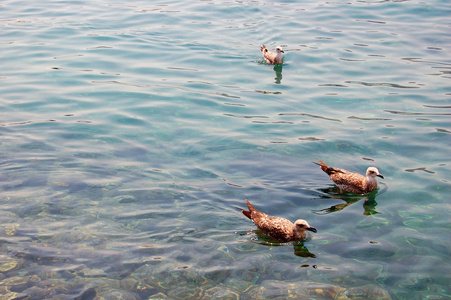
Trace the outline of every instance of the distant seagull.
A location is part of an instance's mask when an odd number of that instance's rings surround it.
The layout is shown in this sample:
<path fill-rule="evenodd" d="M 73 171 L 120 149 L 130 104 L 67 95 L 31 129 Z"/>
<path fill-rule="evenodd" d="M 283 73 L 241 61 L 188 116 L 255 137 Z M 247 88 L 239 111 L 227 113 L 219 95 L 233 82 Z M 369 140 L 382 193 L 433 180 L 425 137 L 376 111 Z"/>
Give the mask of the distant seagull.
<path fill-rule="evenodd" d="M 252 206 L 250 202 L 246 198 L 246 201 L 249 211 L 238 208 L 245 216 L 252 220 L 257 227 L 262 232 L 266 235 L 275 240 L 283 243 L 303 239 L 306 237 L 306 230 L 308 230 L 316 233 L 317 231 L 315 228 L 310 226 L 305 220 L 299 219 L 293 224 L 292 222 L 284 218 L 270 216 L 264 213 L 258 211 Z"/>
<path fill-rule="evenodd" d="M 283 56 L 284 52 L 281 46 L 277 46 L 276 48 L 276 52 L 271 52 L 267 49 L 265 45 L 263 45 L 262 47 L 261 45 L 261 50 L 263 53 L 264 58 L 267 63 L 271 65 L 278 64 L 282 64 L 283 62 Z"/>
<path fill-rule="evenodd" d="M 313 162 L 318 165 L 319 165 L 324 172 L 328 174 L 330 178 L 339 188 L 341 193 L 342 189 L 343 190 L 348 192 L 362 194 L 366 194 L 371 192 L 377 188 L 378 184 L 376 178 L 376 176 L 384 178 L 379 172 L 377 168 L 373 167 L 369 167 L 366 172 L 366 178 L 362 175 L 357 173 L 353 173 L 345 170 L 330 167 L 320 160 L 319 159 L 320 164 Z"/>

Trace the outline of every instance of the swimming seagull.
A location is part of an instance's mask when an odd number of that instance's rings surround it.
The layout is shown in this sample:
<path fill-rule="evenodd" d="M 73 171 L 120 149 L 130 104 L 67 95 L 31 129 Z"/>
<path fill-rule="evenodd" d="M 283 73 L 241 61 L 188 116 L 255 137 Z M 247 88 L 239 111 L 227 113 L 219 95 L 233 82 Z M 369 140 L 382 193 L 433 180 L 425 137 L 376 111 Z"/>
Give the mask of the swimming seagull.
<path fill-rule="evenodd" d="M 328 174 L 330 178 L 339 188 L 340 192 L 345 191 L 353 193 L 364 194 L 369 193 L 376 189 L 378 184 L 375 176 L 379 177 L 384 178 L 379 172 L 377 168 L 373 167 L 369 167 L 366 172 L 366 177 L 360 174 L 351 172 L 344 170 L 327 166 L 323 161 L 319 160 L 320 164 L 313 162 L 318 165 L 319 165 L 324 172 Z"/>
<path fill-rule="evenodd" d="M 306 230 L 308 230 L 316 233 L 317 231 L 315 228 L 310 226 L 305 220 L 299 219 L 293 224 L 292 222 L 284 218 L 270 216 L 264 213 L 257 211 L 251 203 L 246 199 L 246 201 L 249 211 L 247 211 L 237 207 L 245 216 L 252 220 L 254 224 L 258 227 L 258 229 L 266 235 L 275 240 L 283 243 L 297 240 L 306 238 Z"/>
<path fill-rule="evenodd" d="M 282 64 L 283 62 L 283 54 L 284 52 L 281 46 L 277 46 L 276 48 L 276 52 L 271 52 L 267 49 L 265 45 L 263 45 L 262 47 L 261 45 L 261 50 L 263 53 L 264 58 L 267 63 L 271 65 L 278 64 Z"/>

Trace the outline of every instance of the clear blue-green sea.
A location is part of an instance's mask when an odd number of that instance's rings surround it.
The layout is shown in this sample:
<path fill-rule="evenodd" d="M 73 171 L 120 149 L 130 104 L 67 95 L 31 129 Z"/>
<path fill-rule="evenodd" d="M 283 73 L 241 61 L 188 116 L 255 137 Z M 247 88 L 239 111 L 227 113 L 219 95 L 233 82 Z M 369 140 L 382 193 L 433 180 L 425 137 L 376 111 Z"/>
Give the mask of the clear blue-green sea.
<path fill-rule="evenodd" d="M 450 0 L 273 1 L 263 0 L 123 1 L 115 0 L 43 1 L 3 0 L 0 9 L 0 299 L 435 299 L 450 299 L 451 209 L 451 4 Z M 304 219 L 319 231 L 302 241 L 281 244 L 267 239 L 236 207 L 245 207 L 246 198 L 260 211 L 291 220 Z M 329 165 L 363 174 L 369 166 L 376 166 L 382 175 L 378 190 L 366 195 L 342 193 L 315 163 L 319 158 Z M 283 65 L 266 65 L 259 47 L 264 44 L 272 51 L 280 44 L 285 52 Z"/>

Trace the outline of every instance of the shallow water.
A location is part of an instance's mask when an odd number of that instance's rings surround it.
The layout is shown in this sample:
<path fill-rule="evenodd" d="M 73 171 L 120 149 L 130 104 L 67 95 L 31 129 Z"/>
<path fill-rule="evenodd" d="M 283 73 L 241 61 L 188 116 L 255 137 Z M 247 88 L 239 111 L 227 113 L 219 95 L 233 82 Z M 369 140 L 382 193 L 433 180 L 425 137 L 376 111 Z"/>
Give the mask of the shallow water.
<path fill-rule="evenodd" d="M 298 298 L 449 299 L 449 256 L 450 172 L 449 165 L 451 98 L 450 20 L 451 6 L 447 1 L 266 2 L 262 1 L 96 1 L 3 1 L 0 5 L 0 171 L 0 294 L 6 298 L 104 299 L 193 298 Z M 301 246 L 271 244 L 260 237 L 253 226 L 235 207 L 244 207 L 246 197 L 261 211 L 293 220 L 303 218 L 319 230 Z M 329 179 L 312 161 L 318 160 L 362 174 L 370 164 L 377 167 L 384 176 L 378 191 L 366 196 L 338 193 Z M 285 49 L 285 63 L 279 67 L 264 65 L 259 47 L 264 43 L 272 50 L 280 43 Z"/>

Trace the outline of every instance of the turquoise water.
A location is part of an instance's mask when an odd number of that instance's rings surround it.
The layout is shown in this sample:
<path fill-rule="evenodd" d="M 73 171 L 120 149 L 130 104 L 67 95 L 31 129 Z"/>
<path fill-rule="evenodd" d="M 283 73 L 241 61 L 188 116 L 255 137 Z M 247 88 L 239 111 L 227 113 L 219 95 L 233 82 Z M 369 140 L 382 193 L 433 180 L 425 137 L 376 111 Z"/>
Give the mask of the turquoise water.
<path fill-rule="evenodd" d="M 3 1 L 0 5 L 0 205 L 0 293 L 4 299 L 282 299 L 290 297 L 322 299 L 449 299 L 450 295 L 450 189 L 451 103 L 451 4 L 447 1 L 352 1 L 348 2 L 288 1 L 80 1 Z M 319 231 L 301 245 L 273 244 L 254 231 L 256 227 L 234 207 L 244 207 L 246 197 L 261 211 L 293 220 L 304 218 Z M 369 165 L 376 166 L 385 177 L 378 191 L 366 196 L 341 194 L 313 161 L 320 159 L 333 166 L 363 173 Z M 285 48 L 285 62 L 281 67 L 264 65 L 259 47 L 264 43 L 272 50 L 279 44 Z"/>

